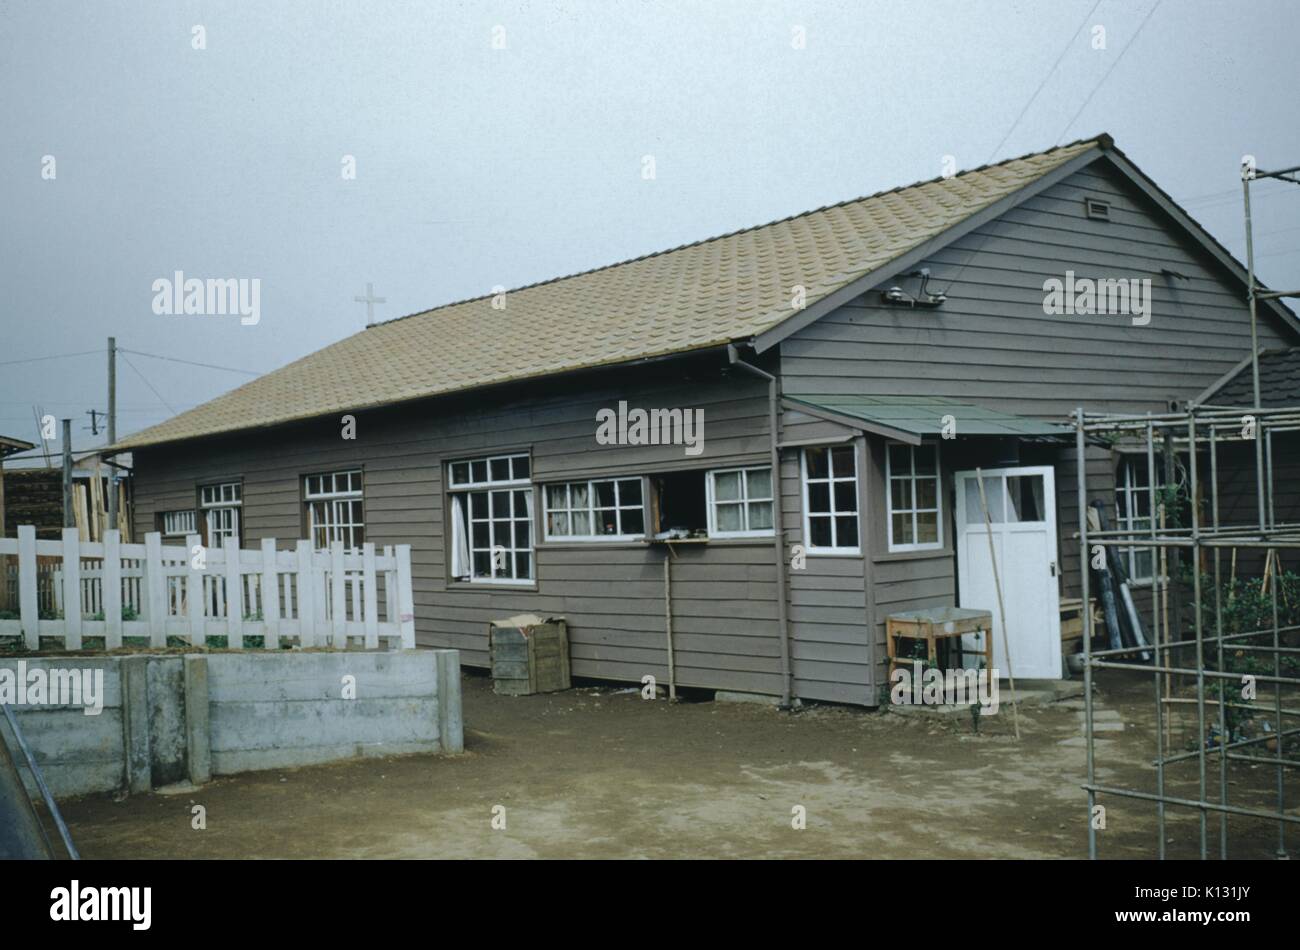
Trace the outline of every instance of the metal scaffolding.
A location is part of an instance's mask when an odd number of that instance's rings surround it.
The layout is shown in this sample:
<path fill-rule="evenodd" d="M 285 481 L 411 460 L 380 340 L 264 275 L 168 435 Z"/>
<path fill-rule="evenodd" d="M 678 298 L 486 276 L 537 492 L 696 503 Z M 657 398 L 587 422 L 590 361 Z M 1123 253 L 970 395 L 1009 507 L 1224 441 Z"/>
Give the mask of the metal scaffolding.
<path fill-rule="evenodd" d="M 1271 291 L 1256 282 L 1251 196 L 1251 183 L 1265 178 L 1300 185 L 1300 166 L 1262 172 L 1247 155 L 1241 167 L 1246 245 L 1253 406 L 1244 408 L 1189 404 L 1186 413 L 1110 415 L 1075 412 L 1082 591 L 1084 605 L 1090 603 L 1089 559 L 1110 545 L 1151 550 L 1153 646 L 1092 651 L 1093 611 L 1084 609 L 1084 656 L 1089 858 L 1097 858 L 1097 829 L 1093 821 L 1098 794 L 1155 802 L 1159 858 L 1165 858 L 1165 812 L 1171 806 L 1199 811 L 1200 857 L 1208 858 L 1208 813 L 1219 815 L 1219 856 L 1227 859 L 1229 815 L 1276 822 L 1276 855 L 1286 857 L 1286 826 L 1300 823 L 1300 815 L 1286 814 L 1286 772 L 1300 763 L 1286 757 L 1287 738 L 1300 734 L 1300 726 L 1284 729 L 1284 718 L 1300 718 L 1300 709 L 1283 707 L 1283 693 L 1298 696 L 1300 676 L 1283 674 L 1283 659 L 1300 655 L 1300 647 L 1285 645 L 1284 636 L 1295 642 L 1300 625 L 1281 625 L 1278 599 L 1283 574 L 1278 550 L 1300 550 L 1300 525 L 1276 521 L 1274 436 L 1300 432 L 1300 406 L 1265 409 L 1261 391 L 1257 310 L 1259 301 L 1300 296 L 1300 291 Z M 1141 670 L 1152 674 L 1156 713 L 1155 793 L 1097 784 L 1092 683 L 1095 669 Z M 1145 533 L 1131 517 L 1125 529 L 1091 531 L 1087 517 L 1086 447 L 1090 440 L 1137 440 L 1146 442 L 1148 513 Z M 1265 551 L 1264 579 L 1275 564 L 1277 577 L 1271 588 L 1271 622 L 1252 630 L 1224 634 L 1223 552 L 1231 549 L 1234 576 L 1237 550 Z M 1233 441 L 1253 441 L 1256 516 L 1254 525 L 1223 525 L 1220 516 L 1220 446 Z M 1156 450 L 1158 433 L 1167 476 L 1181 444 L 1187 456 L 1190 525 L 1169 527 L 1157 499 Z M 1229 762 L 1274 766 L 1276 806 L 1272 811 L 1229 804 Z M 1228 683 L 1241 684 L 1243 673 L 1227 669 L 1225 646 L 1236 655 L 1272 655 L 1272 674 L 1253 673 L 1253 683 L 1272 684 L 1273 705 L 1229 701 Z M 1181 631 L 1186 619 L 1182 604 L 1169 609 L 1169 572 L 1161 569 L 1171 553 L 1175 564 L 1182 553 L 1190 553 L 1192 638 Z M 1180 701 L 1196 704 L 1196 751 L 1170 753 L 1167 725 Z M 1271 733 L 1239 740 L 1228 732 L 1228 707 L 1272 714 Z M 1167 767 L 1198 765 L 1196 798 L 1166 794 Z M 1202 561 L 1207 552 L 1213 561 L 1213 633 L 1208 632 Z M 1216 734 L 1207 733 L 1207 679 L 1218 685 Z M 1209 469 L 1209 524 L 1202 521 L 1201 451 L 1206 453 Z M 1172 695 L 1174 679 L 1195 680 L 1194 701 Z M 1213 758 L 1218 764 L 1218 800 L 1209 797 L 1209 767 Z M 1240 750 L 1272 742 L 1275 755 L 1253 754 Z M 1161 623 L 1167 632 L 1172 618 L 1177 637 L 1160 636 Z M 1151 662 L 1140 662 L 1144 651 L 1150 653 Z"/>
<path fill-rule="evenodd" d="M 1159 857 L 1165 858 L 1165 812 L 1170 806 L 1199 810 L 1201 858 L 1208 857 L 1208 819 L 1210 811 L 1219 814 L 1219 853 L 1228 857 L 1228 815 L 1276 821 L 1278 855 L 1286 856 L 1285 826 L 1300 822 L 1300 816 L 1286 813 L 1286 769 L 1300 767 L 1300 760 L 1285 757 L 1287 738 L 1300 733 L 1300 725 L 1285 729 L 1283 720 L 1300 716 L 1300 710 L 1283 704 L 1284 689 L 1291 698 L 1300 696 L 1300 677 L 1283 673 L 1283 658 L 1300 654 L 1300 648 L 1286 645 L 1284 637 L 1300 628 L 1279 623 L 1279 581 L 1271 584 L 1271 623 L 1251 631 L 1224 632 L 1223 552 L 1228 549 L 1266 552 L 1265 565 L 1280 564 L 1277 550 L 1300 550 L 1300 524 L 1279 524 L 1273 503 L 1273 436 L 1300 431 L 1300 408 L 1236 409 L 1201 406 L 1182 413 L 1131 415 L 1074 414 L 1078 458 L 1083 461 L 1088 442 L 1136 441 L 1144 446 L 1148 469 L 1146 529 L 1131 519 L 1129 526 L 1097 531 L 1081 516 L 1079 533 L 1083 600 L 1090 601 L 1089 565 L 1107 546 L 1150 550 L 1153 564 L 1153 645 L 1093 651 L 1093 612 L 1085 611 L 1084 658 L 1089 858 L 1097 857 L 1097 830 L 1092 819 L 1099 794 L 1155 802 Z M 1139 670 L 1152 674 L 1156 715 L 1155 792 L 1097 784 L 1092 685 L 1096 669 Z M 1220 450 L 1227 444 L 1253 440 L 1267 471 L 1257 470 L 1256 484 L 1266 486 L 1256 505 L 1259 525 L 1220 524 Z M 1269 811 L 1229 803 L 1229 762 L 1273 765 L 1276 772 L 1276 810 Z M 1186 455 L 1190 525 L 1168 527 L 1160 515 L 1166 504 L 1155 478 L 1157 451 L 1167 457 Z M 1228 683 L 1242 684 L 1244 674 L 1227 669 L 1225 648 L 1236 654 L 1267 654 L 1273 658 L 1272 672 L 1252 674 L 1254 684 L 1272 685 L 1272 704 L 1238 702 L 1229 698 Z M 1154 566 L 1172 551 L 1190 554 L 1192 637 L 1182 633 L 1187 611 L 1181 605 L 1167 606 L 1168 575 Z M 1168 746 L 1169 722 L 1179 701 L 1195 705 L 1196 751 L 1174 753 Z M 1271 731 L 1249 739 L 1234 738 L 1228 727 L 1228 708 L 1271 714 Z M 1198 793 L 1194 798 L 1166 794 L 1166 769 L 1191 765 L 1198 767 Z M 1078 464 L 1077 479 L 1081 513 L 1087 506 L 1086 465 Z M 1195 700 L 1174 697 L 1174 684 L 1195 681 Z M 1202 562 L 1212 560 L 1213 596 L 1205 597 Z M 1218 760 L 1218 796 L 1210 796 L 1210 766 Z M 1217 733 L 1207 731 L 1207 706 L 1217 706 Z M 1275 755 L 1251 754 L 1250 747 L 1274 743 Z M 1217 700 L 1207 698 L 1207 681 L 1222 681 Z M 1209 523 L 1202 519 L 1203 493 L 1208 486 Z M 1202 454 L 1209 463 L 1208 485 L 1202 485 Z M 1178 635 L 1160 637 L 1161 621 Z M 1150 663 L 1139 660 L 1143 652 L 1153 654 Z M 1212 631 L 1206 621 L 1212 611 Z"/>

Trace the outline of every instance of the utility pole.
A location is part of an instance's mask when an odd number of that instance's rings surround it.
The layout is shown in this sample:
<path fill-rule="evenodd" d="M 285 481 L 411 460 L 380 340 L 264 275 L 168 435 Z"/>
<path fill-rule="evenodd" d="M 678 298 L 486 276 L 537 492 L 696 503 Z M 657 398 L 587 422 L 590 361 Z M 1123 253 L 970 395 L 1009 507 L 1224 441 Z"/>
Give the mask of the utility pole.
<path fill-rule="evenodd" d="M 109 445 L 116 443 L 116 340 L 111 335 L 108 339 L 108 372 L 107 435 Z M 118 526 L 118 479 L 116 467 L 109 465 L 108 501 L 108 527 L 115 530 Z"/>
<path fill-rule="evenodd" d="M 63 418 L 62 423 L 62 466 L 63 522 L 64 527 L 75 527 L 76 523 L 73 508 L 72 493 L 72 455 L 71 444 L 72 422 L 71 418 Z"/>

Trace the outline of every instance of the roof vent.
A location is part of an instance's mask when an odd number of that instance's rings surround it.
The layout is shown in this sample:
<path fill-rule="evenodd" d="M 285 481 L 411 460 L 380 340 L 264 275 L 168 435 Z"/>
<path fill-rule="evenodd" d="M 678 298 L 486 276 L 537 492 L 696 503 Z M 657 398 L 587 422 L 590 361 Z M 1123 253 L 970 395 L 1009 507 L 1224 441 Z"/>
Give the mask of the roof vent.
<path fill-rule="evenodd" d="M 1110 219 L 1110 203 L 1102 199 L 1087 197 L 1085 200 L 1085 212 L 1087 217 L 1091 219 L 1109 221 Z"/>

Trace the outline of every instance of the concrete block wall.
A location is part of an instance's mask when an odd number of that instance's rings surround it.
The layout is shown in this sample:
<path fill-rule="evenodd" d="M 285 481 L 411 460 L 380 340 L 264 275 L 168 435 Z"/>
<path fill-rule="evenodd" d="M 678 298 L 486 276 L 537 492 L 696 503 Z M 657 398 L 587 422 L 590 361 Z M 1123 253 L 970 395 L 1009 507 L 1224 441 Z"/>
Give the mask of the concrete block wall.
<path fill-rule="evenodd" d="M 274 654 L 223 654 L 207 657 L 207 685 L 209 698 L 211 771 L 216 774 L 322 763 L 355 756 L 390 755 L 436 750 L 463 751 L 463 731 L 459 726 L 459 662 L 454 650 L 393 653 L 300 654 L 289 677 Z M 438 675 L 443 667 L 457 667 L 454 686 Z M 343 701 L 344 689 L 352 690 L 355 698 Z"/>
<path fill-rule="evenodd" d="M 215 775 L 324 763 L 347 758 L 428 752 L 454 754 L 463 751 L 459 655 L 455 650 L 408 650 L 395 652 L 247 653 L 24 658 L 26 669 L 98 669 L 103 671 L 103 708 L 99 715 L 87 716 L 81 706 L 15 705 L 18 721 L 56 797 L 118 791 L 141 792 L 185 780 L 201 785 Z M 16 753 L 17 746 L 0 716 L 0 735 Z M 3 658 L 0 669 L 18 670 L 18 659 Z M 20 770 L 31 791 L 36 790 L 25 767 Z"/>

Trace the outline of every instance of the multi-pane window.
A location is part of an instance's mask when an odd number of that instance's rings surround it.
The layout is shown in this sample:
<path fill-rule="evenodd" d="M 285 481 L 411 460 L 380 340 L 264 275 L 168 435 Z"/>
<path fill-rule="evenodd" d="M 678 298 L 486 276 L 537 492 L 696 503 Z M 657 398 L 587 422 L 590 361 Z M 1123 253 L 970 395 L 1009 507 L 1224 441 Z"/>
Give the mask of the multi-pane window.
<path fill-rule="evenodd" d="M 451 502 L 451 548 L 452 576 L 461 579 L 504 583 L 530 582 L 534 576 L 532 530 L 532 489 L 528 455 L 510 455 L 450 462 L 448 473 Z"/>
<path fill-rule="evenodd" d="M 891 442 L 887 447 L 886 473 L 887 479 L 887 526 L 889 551 L 923 550 L 941 547 L 941 517 L 939 501 L 939 482 L 938 449 L 935 445 L 909 445 Z"/>
<path fill-rule="evenodd" d="M 1146 456 L 1130 456 L 1122 459 L 1116 473 L 1116 529 L 1137 534 L 1149 533 L 1152 525 L 1151 492 Z M 1123 547 L 1119 551 L 1130 580 L 1149 582 L 1154 574 L 1151 548 Z M 1155 491 L 1157 507 L 1167 495 L 1163 470 L 1158 467 Z M 1181 515 L 1180 506 L 1174 505 L 1166 513 L 1166 525 L 1178 524 Z"/>
<path fill-rule="evenodd" d="M 773 484 L 770 466 L 742 469 L 715 470 L 708 473 L 708 531 L 710 536 L 723 538 L 736 537 L 770 536 L 773 532 Z"/>
<path fill-rule="evenodd" d="M 856 453 L 852 445 L 804 449 L 803 456 L 804 509 L 805 541 L 809 552 L 860 553 Z"/>
<path fill-rule="evenodd" d="M 305 476 L 304 482 L 304 501 L 306 508 L 309 534 L 316 549 L 326 549 L 335 541 L 342 542 L 345 548 L 359 548 L 364 542 L 364 524 L 362 472 L 358 469 Z"/>
<path fill-rule="evenodd" d="M 605 540 L 638 538 L 644 535 L 645 525 L 642 479 L 638 478 L 597 480 L 548 485 L 543 489 L 546 505 L 545 527 L 547 540 Z"/>
<path fill-rule="evenodd" d="M 194 509 L 181 510 L 167 511 L 161 513 L 161 523 L 162 535 L 170 537 L 182 537 L 196 533 L 196 518 Z"/>
<path fill-rule="evenodd" d="M 200 507 L 207 538 L 206 542 L 209 547 L 222 547 L 226 538 L 240 539 L 240 511 L 242 504 L 242 485 L 238 481 L 200 486 Z"/>

